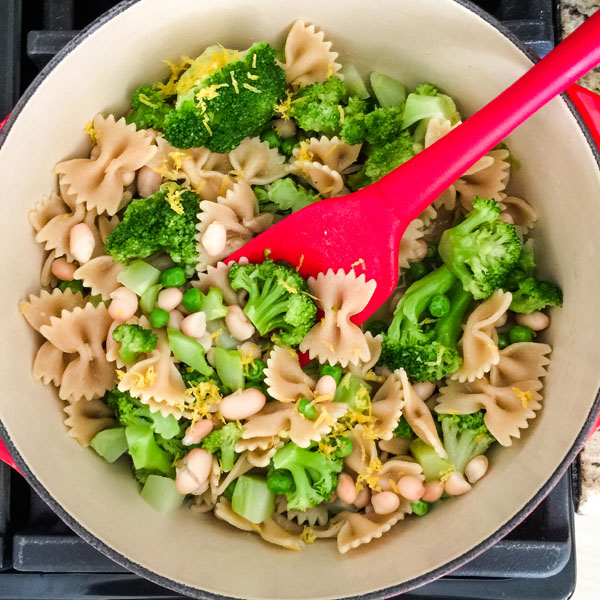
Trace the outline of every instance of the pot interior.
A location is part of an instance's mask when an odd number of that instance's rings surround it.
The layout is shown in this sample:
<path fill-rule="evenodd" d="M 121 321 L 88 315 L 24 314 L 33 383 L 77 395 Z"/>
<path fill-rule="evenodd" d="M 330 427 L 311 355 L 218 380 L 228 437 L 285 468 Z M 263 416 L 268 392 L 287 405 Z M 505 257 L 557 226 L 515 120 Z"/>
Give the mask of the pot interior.
<path fill-rule="evenodd" d="M 501 32 L 466 7 L 450 0 L 380 1 L 368 8 L 339 0 L 306 0 L 300 4 L 275 1 L 223 0 L 217 4 L 195 0 L 141 0 L 86 35 L 29 94 L 0 149 L 0 185 L 4 288 L 0 301 L 4 335 L 0 416 L 11 440 L 39 486 L 43 486 L 71 522 L 77 522 L 110 554 L 132 568 L 199 590 L 241 598 L 313 599 L 361 595 L 423 577 L 483 543 L 535 497 L 569 452 L 590 413 L 599 385 L 597 332 L 600 324 L 596 298 L 600 292 L 595 261 L 600 253 L 600 176 L 594 155 L 566 102 L 557 98 L 512 134 L 506 142 L 523 167 L 514 171 L 508 190 L 532 203 L 540 217 L 533 236 L 541 274 L 559 283 L 565 292 L 565 308 L 553 312 L 547 341 L 554 347 L 541 413 L 511 448 L 492 451 L 490 472 L 471 494 L 445 502 L 424 519 L 408 518 L 379 539 L 344 556 L 338 554 L 334 541 L 317 543 L 300 553 L 282 550 L 208 516 L 182 510 L 164 517 L 143 502 L 126 465 L 110 465 L 65 435 L 62 408 L 54 390 L 34 380 L 29 372 L 39 341 L 18 313 L 17 302 L 28 294 L 38 292 L 42 255 L 27 220 L 27 213 L 40 197 L 57 186 L 50 170 L 59 159 L 84 155 L 90 148 L 82 127 L 98 112 L 124 114 L 132 91 L 139 85 L 168 75 L 162 60 L 198 54 L 212 42 L 242 49 L 261 39 L 281 46 L 290 23 L 300 17 L 324 30 L 344 64 L 352 63 L 365 73 L 378 69 L 412 86 L 430 81 L 457 100 L 461 114 L 468 115 L 495 96 L 532 65 L 530 59 Z"/>

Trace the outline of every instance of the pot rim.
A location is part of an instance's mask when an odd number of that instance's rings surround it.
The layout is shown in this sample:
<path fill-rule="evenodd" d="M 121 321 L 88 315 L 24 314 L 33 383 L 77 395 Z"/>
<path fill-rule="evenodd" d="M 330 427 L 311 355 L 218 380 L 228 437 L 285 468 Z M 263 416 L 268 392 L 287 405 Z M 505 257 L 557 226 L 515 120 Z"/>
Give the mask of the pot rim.
<path fill-rule="evenodd" d="M 400 584 L 360 595 L 341 597 L 337 600 L 377 600 L 405 593 L 451 573 L 484 552 L 505 536 L 536 509 L 565 473 L 580 451 L 592 430 L 600 411 L 600 389 L 593 403 L 584 425 L 568 452 L 547 481 L 523 508 L 480 543 L 444 565 Z M 88 543 L 118 564 L 150 581 L 173 591 L 195 598 L 215 600 L 236 600 L 230 597 L 186 585 L 147 569 L 106 544 L 88 530 L 64 508 L 54 498 L 31 471 L 9 436 L 4 424 L 0 420 L 0 434 L 27 482 L 55 513 L 78 535 Z M 142 0 L 123 0 L 101 15 L 86 27 L 57 53 L 38 74 L 19 99 L 0 132 L 0 148 L 2 147 L 12 126 L 31 97 L 56 66 L 84 40 L 105 24 Z M 540 60 L 538 55 L 499 21 L 469 0 L 448 0 L 466 8 L 496 29 L 534 63 Z M 560 96 L 567 106 L 582 132 L 600 170 L 600 151 L 582 117 L 564 91 Z"/>

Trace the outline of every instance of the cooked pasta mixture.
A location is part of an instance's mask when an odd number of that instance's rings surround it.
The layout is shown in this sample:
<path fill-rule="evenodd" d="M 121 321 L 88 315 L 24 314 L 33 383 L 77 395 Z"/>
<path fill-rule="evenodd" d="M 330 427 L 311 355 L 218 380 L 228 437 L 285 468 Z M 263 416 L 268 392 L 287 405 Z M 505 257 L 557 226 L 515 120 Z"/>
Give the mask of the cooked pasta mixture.
<path fill-rule="evenodd" d="M 348 271 L 329 271 L 304 279 L 300 267 L 269 259 L 259 264 L 224 262 L 230 254 L 280 219 L 324 198 L 343 195 L 377 180 L 461 124 L 454 101 L 427 82 L 410 91 L 391 75 L 373 72 L 367 84 L 352 65 L 341 66 L 328 41 L 312 26 L 296 20 L 282 50 L 260 42 L 243 51 L 210 45 L 198 58 L 166 63 L 172 72 L 164 81 L 142 85 L 133 93 L 130 112 L 123 117 L 98 114 L 84 128 L 91 141 L 90 155 L 57 163 L 58 187 L 33 207 L 28 217 L 46 254 L 41 276 L 42 290 L 20 305 L 21 314 L 44 339 L 33 363 L 33 376 L 56 386 L 65 411 L 68 435 L 107 461 L 128 463 L 146 501 L 162 513 L 186 505 L 288 549 L 299 549 L 319 538 L 335 538 L 342 554 L 379 537 L 407 515 L 423 516 L 452 496 L 464 495 L 488 472 L 488 449 L 512 444 L 542 407 L 542 387 L 551 348 L 537 338 L 551 322 L 545 308 L 563 304 L 559 287 L 536 278 L 532 244 L 526 239 L 537 218 L 533 206 L 506 191 L 511 169 L 518 163 L 503 144 L 482 157 L 409 226 L 399 249 L 399 284 L 392 298 L 360 329 L 352 319 L 366 307 L 378 283 L 365 278 L 361 256 Z"/>

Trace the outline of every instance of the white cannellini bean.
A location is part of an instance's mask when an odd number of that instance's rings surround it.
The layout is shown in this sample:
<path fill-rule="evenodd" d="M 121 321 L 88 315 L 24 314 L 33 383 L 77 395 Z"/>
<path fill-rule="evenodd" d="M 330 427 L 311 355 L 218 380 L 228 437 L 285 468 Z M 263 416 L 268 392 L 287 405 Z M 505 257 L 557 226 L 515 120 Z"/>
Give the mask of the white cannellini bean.
<path fill-rule="evenodd" d="M 535 311 L 529 314 L 517 314 L 515 318 L 516 322 L 520 325 L 528 326 L 534 331 L 540 331 L 548 327 L 550 323 L 550 319 L 548 315 L 540 311 Z"/>
<path fill-rule="evenodd" d="M 197 312 L 184 317 L 180 325 L 181 330 L 184 334 L 194 338 L 201 338 L 206 332 L 206 314 L 203 312 Z"/>
<path fill-rule="evenodd" d="M 184 318 L 181 312 L 177 310 L 173 310 L 169 312 L 169 316 L 168 327 L 172 327 L 178 329 L 179 329 Z"/>
<path fill-rule="evenodd" d="M 204 419 L 198 421 L 187 429 L 184 437 L 181 442 L 185 445 L 192 445 L 197 444 L 213 430 L 213 424 L 212 420 Z"/>
<path fill-rule="evenodd" d="M 474 484 L 482 478 L 484 477 L 488 470 L 489 462 L 485 455 L 481 455 L 472 459 L 466 466 L 465 470 L 465 474 L 466 478 L 470 484 Z"/>
<path fill-rule="evenodd" d="M 212 455 L 202 448 L 196 448 L 191 451 L 183 460 L 181 465 L 177 468 L 176 479 L 176 487 L 179 492 L 183 494 L 194 493 L 207 479 L 210 473 L 212 466 Z"/>
<path fill-rule="evenodd" d="M 507 321 L 507 313 L 505 312 L 504 314 L 500 316 L 500 318 L 496 321 L 494 326 L 497 328 L 505 325 Z"/>
<path fill-rule="evenodd" d="M 294 137 L 296 133 L 297 129 L 296 125 L 292 119 L 278 119 L 272 122 L 273 127 L 282 139 L 288 139 Z"/>
<path fill-rule="evenodd" d="M 399 497 L 394 493 L 390 491 L 384 491 L 373 494 L 371 498 L 371 503 L 376 514 L 383 515 L 391 513 L 398 509 L 400 502 Z"/>
<path fill-rule="evenodd" d="M 244 257 L 240 257 L 237 262 L 238 262 L 239 265 L 244 266 L 250 263 L 248 258 L 243 256 Z"/>
<path fill-rule="evenodd" d="M 214 338 L 213 338 L 209 332 L 205 332 L 205 333 L 202 337 L 196 338 L 198 342 L 202 345 L 206 353 L 208 353 L 212 348 Z M 214 356 L 214 349 L 213 351 L 213 358 Z"/>
<path fill-rule="evenodd" d="M 440 481 L 431 481 L 431 482 L 424 484 L 424 493 L 422 497 L 423 500 L 429 502 L 435 502 L 441 497 L 444 492 L 444 484 Z"/>
<path fill-rule="evenodd" d="M 358 493 L 354 503 L 355 506 L 360 509 L 364 508 L 369 502 L 371 495 L 369 488 L 363 487 Z"/>
<path fill-rule="evenodd" d="M 325 375 L 320 377 L 316 385 L 315 390 L 317 394 L 322 396 L 335 394 L 337 386 L 335 379 L 330 375 Z"/>
<path fill-rule="evenodd" d="M 213 221 L 207 228 L 202 236 L 201 241 L 202 245 L 208 254 L 212 256 L 216 256 L 222 253 L 225 248 L 227 239 L 227 232 L 225 227 L 220 221 Z"/>
<path fill-rule="evenodd" d="M 245 340 L 251 337 L 255 331 L 254 325 L 249 320 L 240 307 L 236 305 L 229 306 L 225 320 L 227 328 L 233 337 L 239 340 Z"/>
<path fill-rule="evenodd" d="M 514 224 L 514 220 L 512 216 L 508 213 L 504 212 L 500 214 L 499 220 L 503 221 L 506 223 L 510 224 Z"/>
<path fill-rule="evenodd" d="M 471 490 L 471 486 L 465 479 L 463 475 L 459 472 L 455 471 L 449 477 L 444 484 L 444 488 L 446 492 L 450 495 L 456 496 L 464 494 Z"/>
<path fill-rule="evenodd" d="M 238 346 L 238 351 L 245 357 L 251 358 L 255 360 L 261 358 L 262 353 L 259 347 L 256 343 L 247 341 Z"/>
<path fill-rule="evenodd" d="M 160 291 L 157 300 L 157 306 L 160 308 L 170 312 L 171 311 L 177 308 L 177 307 L 182 301 L 183 294 L 179 288 L 171 287 Z"/>
<path fill-rule="evenodd" d="M 76 267 L 73 263 L 70 263 L 63 257 L 55 259 L 52 263 L 51 269 L 52 274 L 59 279 L 69 281 L 73 280 L 74 274 Z"/>
<path fill-rule="evenodd" d="M 75 260 L 82 264 L 90 260 L 95 248 L 96 242 L 93 232 L 86 223 L 79 223 L 71 228 L 69 236 L 70 236 L 70 250 Z"/>
<path fill-rule="evenodd" d="M 159 190 L 162 180 L 161 175 L 148 166 L 144 166 L 137 172 L 137 189 L 141 198 L 146 198 L 154 194 Z"/>
<path fill-rule="evenodd" d="M 256 414 L 264 407 L 266 400 L 265 394 L 254 388 L 248 388 L 240 392 L 239 391 L 224 397 L 220 402 L 219 411 L 224 418 L 231 421 L 246 419 Z"/>
<path fill-rule="evenodd" d="M 418 382 L 413 385 L 413 389 L 422 400 L 426 400 L 433 394 L 436 389 L 436 385 L 431 382 L 426 381 L 424 382 Z"/>
<path fill-rule="evenodd" d="M 116 321 L 122 323 L 134 316 L 138 308 L 138 297 L 134 292 L 125 287 L 119 287 L 110 294 L 111 302 L 108 308 L 109 315 Z"/>
<path fill-rule="evenodd" d="M 421 499 L 425 491 L 423 483 L 418 477 L 411 475 L 407 475 L 400 478 L 397 483 L 398 492 L 407 500 L 414 501 Z"/>
<path fill-rule="evenodd" d="M 344 472 L 339 475 L 336 490 L 337 496 L 344 502 L 348 504 L 353 504 L 357 498 L 357 493 L 355 483 L 351 476 L 347 473 Z"/>

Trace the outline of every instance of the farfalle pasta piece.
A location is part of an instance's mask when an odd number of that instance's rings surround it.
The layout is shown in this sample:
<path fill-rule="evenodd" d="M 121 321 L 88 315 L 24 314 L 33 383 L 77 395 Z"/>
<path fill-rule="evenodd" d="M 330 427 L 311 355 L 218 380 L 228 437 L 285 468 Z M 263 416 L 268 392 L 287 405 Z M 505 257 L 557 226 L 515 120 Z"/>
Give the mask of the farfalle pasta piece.
<path fill-rule="evenodd" d="M 282 402 L 292 402 L 303 397 L 312 398 L 316 382 L 302 370 L 297 353 L 291 348 L 283 346 L 274 346 L 267 360 L 267 366 L 264 371 L 268 394 L 273 398 Z"/>
<path fill-rule="evenodd" d="M 59 398 L 73 402 L 83 397 L 87 400 L 103 396 L 105 392 L 114 386 L 115 376 L 115 367 L 107 360 L 103 345 L 107 332 L 112 320 L 104 303 L 97 306 L 86 304 L 83 308 L 77 307 L 70 311 L 64 310 L 59 318 L 54 316 L 50 317 L 50 324 L 40 326 L 40 333 L 57 348 L 66 354 L 77 354 L 78 356 L 69 362 L 62 375 L 59 391 Z"/>
<path fill-rule="evenodd" d="M 369 361 L 371 357 L 369 346 L 361 329 L 349 320 L 361 312 L 369 302 L 377 285 L 374 279 L 367 282 L 364 274 L 357 276 L 353 270 L 347 273 L 340 269 L 336 273 L 330 268 L 326 274 L 321 273 L 315 278 L 311 277 L 308 282 L 311 293 L 316 297 L 319 308 L 323 310 L 324 316 L 304 337 L 300 345 L 300 350 L 308 353 L 311 359 L 317 358 L 322 363 L 328 362 L 332 365 L 338 363 L 343 367 Z"/>
<path fill-rule="evenodd" d="M 424 479 L 423 470 L 421 466 L 416 462 L 402 458 L 395 458 L 385 462 L 378 474 L 379 479 L 378 483 L 383 491 L 392 491 L 399 494 L 397 485 L 400 478 L 407 476 L 412 476 L 417 477 L 422 480 Z"/>
<path fill-rule="evenodd" d="M 85 204 L 88 209 L 95 209 L 100 213 L 105 212 L 112 216 L 120 209 L 124 190 L 134 179 L 136 170 L 147 164 L 156 152 L 156 147 L 152 143 L 152 138 L 143 130 L 137 132 L 134 124 L 127 125 L 123 117 L 117 121 L 112 114 L 105 118 L 98 114 L 93 121 L 93 127 L 96 134 L 97 146 L 92 151 L 93 158 L 77 158 L 58 163 L 54 169 L 69 193 L 76 195 L 78 204 Z"/>
<path fill-rule="evenodd" d="M 59 215 L 64 215 L 68 209 L 62 198 L 54 192 L 50 194 L 41 198 L 43 199 L 36 203 L 33 209 L 28 212 L 28 220 L 35 231 L 38 232 L 42 229 L 55 217 Z"/>
<path fill-rule="evenodd" d="M 284 495 L 277 496 L 276 507 L 277 513 L 284 515 L 287 519 L 300 525 L 305 525 L 312 528 L 316 526 L 323 527 L 328 523 L 329 519 L 328 511 L 325 504 L 321 504 L 302 511 L 300 510 L 288 509 L 287 500 Z"/>
<path fill-rule="evenodd" d="M 352 444 L 352 452 L 344 460 L 344 464 L 345 468 L 357 473 L 362 481 L 366 481 L 368 485 L 373 486 L 377 484 L 377 476 L 374 475 L 381 466 L 378 456 L 377 448 L 373 438 L 372 431 L 368 429 L 363 425 L 356 425 L 349 434 Z M 368 478 L 374 476 L 373 480 Z"/>
<path fill-rule="evenodd" d="M 301 142 L 300 146 L 295 148 L 293 152 L 294 159 L 302 162 L 307 160 L 314 161 L 326 166 L 335 171 L 342 174 L 352 165 L 356 162 L 361 148 L 361 144 L 351 145 L 344 142 L 336 136 L 331 139 L 323 135 L 320 139 L 316 138 L 310 138 L 310 140 Z"/>
<path fill-rule="evenodd" d="M 248 294 L 243 290 L 237 292 L 232 289 L 230 283 L 228 275 L 230 267 L 229 265 L 219 261 L 215 266 L 209 264 L 205 273 L 200 273 L 198 281 L 192 281 L 192 285 L 200 290 L 204 293 L 207 293 L 211 287 L 217 287 L 222 291 L 225 304 L 230 305 L 238 305 L 242 304 L 244 297 Z"/>
<path fill-rule="evenodd" d="M 461 383 L 450 381 L 447 386 L 440 389 L 439 401 L 434 410 L 439 413 L 466 414 L 471 414 L 480 410 L 485 410 L 484 421 L 490 432 L 502 446 L 509 446 L 513 443 L 511 438 L 520 438 L 520 430 L 528 427 L 528 421 L 536 416 L 535 412 L 541 408 L 542 395 L 538 393 L 543 387 L 542 382 L 538 379 L 518 381 L 504 387 L 492 386 L 486 377 L 467 383 Z"/>
<path fill-rule="evenodd" d="M 371 426 L 377 438 L 383 440 L 390 440 L 394 435 L 394 431 L 402 414 L 402 409 L 404 405 L 404 395 L 401 381 L 397 373 L 392 373 L 386 380 L 374 396 L 372 400 L 371 409 L 371 413 L 374 418 L 374 422 Z"/>
<path fill-rule="evenodd" d="M 251 185 L 264 185 L 272 182 L 282 177 L 286 174 L 285 158 L 275 148 L 271 148 L 267 141 L 261 141 L 259 137 L 245 138 L 236 148 L 229 153 L 229 157 L 232 167 L 232 173 L 236 175 L 237 179 Z"/>
<path fill-rule="evenodd" d="M 86 304 L 83 295 L 79 292 L 75 293 L 70 289 L 67 288 L 63 293 L 60 289 L 56 288 L 51 293 L 45 290 L 40 290 L 40 296 L 30 295 L 28 301 L 22 301 L 19 306 L 19 310 L 32 328 L 39 332 L 42 326 L 50 324 L 52 317 L 60 317 L 63 310 L 70 311 L 77 307 L 82 307 Z"/>
<path fill-rule="evenodd" d="M 277 451 L 284 443 L 276 434 L 272 436 L 256 437 L 248 439 L 241 438 L 236 442 L 235 449 L 236 453 L 243 453 L 247 460 L 252 466 L 262 468 L 267 467 L 271 459 Z"/>
<path fill-rule="evenodd" d="M 57 284 L 57 279 L 52 273 L 52 264 L 56 257 L 56 253 L 53 249 L 47 256 L 42 265 L 40 273 L 40 285 L 44 287 Z"/>
<path fill-rule="evenodd" d="M 53 383 L 56 387 L 60 386 L 63 374 L 69 362 L 68 357 L 59 349 L 47 340 L 37 351 L 32 368 L 32 373 L 35 378 L 46 384 Z"/>
<path fill-rule="evenodd" d="M 83 398 L 69 404 L 63 409 L 67 416 L 64 421 L 67 428 L 67 435 L 75 440 L 83 446 L 89 446 L 89 444 L 96 434 L 105 429 L 117 426 L 116 422 L 111 411 L 108 407 L 101 399 L 97 398 L 89 400 Z"/>
<path fill-rule="evenodd" d="M 468 317 L 461 342 L 463 359 L 460 369 L 451 375 L 451 378 L 460 382 L 473 381 L 488 372 L 493 365 L 497 364 L 500 358 L 499 350 L 496 343 L 492 338 L 496 322 L 508 311 L 512 298 L 512 293 L 497 290 L 490 297 L 479 305 Z"/>
<path fill-rule="evenodd" d="M 432 415 L 426 404 L 416 392 L 410 383 L 404 369 L 399 369 L 396 373 L 401 379 L 404 395 L 403 415 L 406 420 L 416 435 L 423 441 L 432 447 L 441 457 L 446 458 L 447 454 L 441 441 Z"/>
<path fill-rule="evenodd" d="M 314 25 L 306 25 L 302 20 L 296 20 L 288 34 L 285 45 L 285 62 L 283 66 L 286 72 L 286 82 L 292 85 L 309 84 L 326 81 L 329 77 L 336 74 L 342 68 L 336 61 L 339 54 L 331 50 L 331 42 L 324 41 L 324 33 L 315 31 Z"/>
<path fill-rule="evenodd" d="M 514 196 L 506 196 L 499 204 L 502 211 L 502 214 L 510 216 L 514 224 L 521 227 L 523 229 L 523 233 L 527 233 L 534 225 L 537 220 L 537 213 L 535 210 L 529 203 L 522 199 Z"/>
<path fill-rule="evenodd" d="M 508 346 L 499 352 L 500 358 L 497 364 L 490 369 L 489 378 L 491 384 L 499 387 L 508 386 L 518 381 L 543 378 L 547 373 L 546 366 L 551 362 L 547 355 L 553 350 L 548 344 L 532 342 L 520 342 Z"/>
<path fill-rule="evenodd" d="M 121 286 L 117 278 L 123 267 L 121 263 L 114 261 L 112 257 L 104 255 L 92 259 L 78 268 L 74 274 L 74 279 L 81 280 L 84 286 L 91 289 L 92 295 L 101 295 L 103 300 L 108 300 L 111 293 Z"/>
<path fill-rule="evenodd" d="M 420 218 L 410 222 L 402 236 L 399 248 L 399 268 L 408 268 L 411 262 L 424 258 L 424 246 L 425 242 L 422 240 L 424 233 L 423 234 L 424 224 Z"/>
<path fill-rule="evenodd" d="M 340 514 L 344 519 L 344 523 L 341 528 L 337 537 L 337 542 L 338 550 L 343 554 L 359 546 L 370 542 L 374 539 L 379 538 L 388 531 L 399 521 L 404 519 L 405 515 L 413 513 L 409 501 L 401 500 L 399 509 L 389 514 L 383 515 L 379 515 L 375 513 L 368 514 L 345 512 Z"/>
<path fill-rule="evenodd" d="M 373 336 L 371 332 L 366 332 L 364 335 L 370 354 L 370 359 L 366 361 L 360 361 L 356 364 L 348 364 L 348 370 L 355 375 L 364 378 L 368 371 L 374 368 L 378 361 L 381 355 L 383 338 L 381 334 Z"/>
<path fill-rule="evenodd" d="M 394 456 L 404 456 L 409 454 L 409 449 L 412 439 L 410 438 L 399 438 L 395 436 L 388 440 L 379 440 L 377 444 L 380 450 Z"/>
<path fill-rule="evenodd" d="M 289 165 L 289 172 L 304 180 L 317 190 L 323 197 L 333 197 L 340 194 L 344 188 L 344 183 L 341 174 L 327 166 L 320 163 L 307 160 L 295 160 Z"/>

